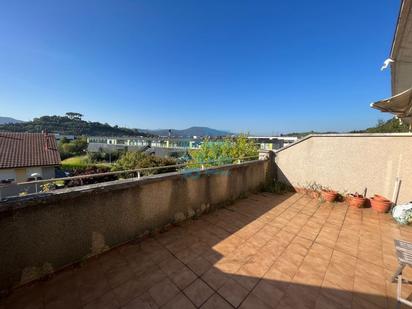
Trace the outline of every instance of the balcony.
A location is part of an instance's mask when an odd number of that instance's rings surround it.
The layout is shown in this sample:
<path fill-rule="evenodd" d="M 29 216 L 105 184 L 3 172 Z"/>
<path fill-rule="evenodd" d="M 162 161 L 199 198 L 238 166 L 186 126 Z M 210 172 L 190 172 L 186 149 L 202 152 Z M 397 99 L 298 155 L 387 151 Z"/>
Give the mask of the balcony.
<path fill-rule="evenodd" d="M 393 242 L 394 238 L 412 241 L 412 227 L 397 225 L 388 214 L 379 214 L 370 209 L 351 209 L 344 203 L 324 203 L 296 193 L 277 195 L 261 191 L 267 182 L 275 178 L 295 187 L 305 181 L 315 181 L 343 192 L 347 188 L 352 192 L 368 187 L 370 194 L 379 193 L 391 197 L 395 178 L 403 180 L 397 195 L 401 202 L 411 200 L 411 163 L 406 158 L 411 158 L 410 135 L 376 135 L 312 136 L 276 153 L 262 153 L 259 160 L 207 169 L 192 173 L 171 173 L 72 188 L 53 193 L 0 203 L 0 287 L 7 295 L 0 300 L 0 308 L 288 308 L 393 308 L 396 303 L 396 286 L 390 279 L 397 266 Z M 412 286 L 404 285 L 403 292 L 406 299 L 412 292 Z M 412 273 L 410 269 L 404 272 L 406 278 L 412 278 Z"/>
<path fill-rule="evenodd" d="M 320 203 L 299 194 L 278 195 L 259 193 L 237 201 L 231 205 L 206 214 L 195 220 L 188 220 L 168 230 L 136 242 L 131 242 L 55 274 L 48 280 L 33 283 L 18 289 L 3 301 L 6 308 L 215 308 L 394 308 L 396 284 L 390 282 L 390 277 L 397 265 L 393 244 L 395 238 L 412 239 L 412 228 L 400 226 L 394 223 L 388 214 L 378 214 L 370 209 L 352 209 L 341 203 Z M 405 298 L 412 291 L 405 289 Z"/>

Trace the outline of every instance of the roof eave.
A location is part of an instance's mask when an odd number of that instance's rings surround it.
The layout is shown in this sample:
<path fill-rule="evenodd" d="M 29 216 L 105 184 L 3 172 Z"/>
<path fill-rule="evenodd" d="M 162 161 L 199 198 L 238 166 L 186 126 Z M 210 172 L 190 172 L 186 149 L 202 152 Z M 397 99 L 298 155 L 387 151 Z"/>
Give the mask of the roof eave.
<path fill-rule="evenodd" d="M 410 10 L 412 2 L 411 0 L 402 0 L 399 11 L 397 21 L 395 32 L 393 37 L 391 49 L 390 54 L 390 58 L 395 61 L 395 65 L 391 65 L 391 84 L 392 96 L 397 94 L 395 90 L 396 86 L 396 82 L 395 78 L 396 74 L 396 62 L 398 59 L 399 48 L 404 35 L 407 21 L 410 14 Z"/>

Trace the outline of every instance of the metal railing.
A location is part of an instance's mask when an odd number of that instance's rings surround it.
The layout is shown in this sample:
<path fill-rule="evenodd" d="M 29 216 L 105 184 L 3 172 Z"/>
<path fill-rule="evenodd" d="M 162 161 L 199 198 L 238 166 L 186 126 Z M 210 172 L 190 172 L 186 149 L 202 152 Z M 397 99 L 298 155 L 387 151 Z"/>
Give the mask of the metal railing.
<path fill-rule="evenodd" d="M 230 158 L 197 163 L 198 162 L 190 162 L 172 165 L 168 165 L 152 167 L 123 170 L 99 173 L 58 178 L 54 178 L 29 181 L 17 183 L 13 183 L 9 185 L 0 186 L 0 201 L 5 198 L 16 197 L 25 192 L 25 191 L 18 192 L 17 194 L 5 196 L 2 193 L 2 188 L 7 188 L 13 186 L 17 187 L 17 192 L 21 188 L 26 189 L 29 185 L 34 192 L 24 194 L 33 194 L 44 193 L 44 190 L 38 190 L 40 186 L 49 183 L 55 183 L 64 182 L 64 187 L 84 186 L 85 184 L 73 185 L 67 186 L 66 183 L 70 181 L 77 180 L 81 181 L 86 179 L 106 177 L 109 176 L 121 176 L 121 179 L 136 178 L 140 179 L 141 178 L 154 175 L 153 172 L 167 169 L 167 172 L 193 173 L 199 171 L 205 170 L 207 168 L 211 168 L 228 165 L 239 164 L 246 162 L 251 162 L 259 158 L 259 155 L 249 156 L 238 158 Z M 102 183 L 114 180 L 102 181 L 98 181 L 95 183 Z M 192 166 L 194 168 L 187 169 L 185 168 Z M 223 163 L 216 165 L 212 165 L 210 164 Z M 171 169 L 175 171 L 168 171 Z"/>

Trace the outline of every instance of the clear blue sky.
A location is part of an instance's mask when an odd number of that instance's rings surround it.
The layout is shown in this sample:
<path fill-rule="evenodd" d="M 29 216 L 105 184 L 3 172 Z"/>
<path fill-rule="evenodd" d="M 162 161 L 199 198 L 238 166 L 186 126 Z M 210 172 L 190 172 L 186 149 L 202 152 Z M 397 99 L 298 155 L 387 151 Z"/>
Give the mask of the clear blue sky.
<path fill-rule="evenodd" d="M 26 120 L 43 115 L 60 114 L 70 111 L 82 112 L 86 119 L 139 128 L 183 128 L 196 125 L 259 134 L 309 130 L 352 130 L 374 125 L 378 119 L 388 119 L 386 115 L 371 109 L 369 103 L 390 96 L 390 72 L 378 70 L 389 53 L 399 7 L 399 0 L 381 0 L 245 1 L 241 0 L 191 1 L 170 0 L 88 1 L 24 1 L 14 0 L 0 3 L 0 115 Z"/>

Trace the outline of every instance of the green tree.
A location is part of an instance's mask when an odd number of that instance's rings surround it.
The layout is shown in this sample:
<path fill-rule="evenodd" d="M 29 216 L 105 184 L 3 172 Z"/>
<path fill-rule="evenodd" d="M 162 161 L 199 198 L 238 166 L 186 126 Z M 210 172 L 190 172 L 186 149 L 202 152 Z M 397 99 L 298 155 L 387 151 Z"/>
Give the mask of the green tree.
<path fill-rule="evenodd" d="M 118 159 L 113 167 L 113 170 L 121 171 L 122 170 L 130 170 L 134 169 L 154 167 L 175 165 L 177 160 L 170 158 L 165 158 L 154 156 L 148 155 L 144 153 L 140 152 L 129 151 L 125 153 Z M 143 174 L 154 174 L 168 172 L 177 170 L 174 168 L 164 168 L 166 169 L 155 170 Z"/>
<path fill-rule="evenodd" d="M 409 131 L 409 127 L 406 123 L 401 123 L 399 119 L 393 118 L 387 121 L 379 120 L 378 120 L 377 124 L 375 127 L 369 128 L 365 132 L 372 133 L 392 133 L 403 132 L 407 132 Z"/>
<path fill-rule="evenodd" d="M 70 141 L 67 139 L 63 138 L 60 142 L 58 146 L 58 148 L 60 155 L 63 160 L 67 158 L 80 155 L 84 155 L 86 152 L 88 144 L 86 138 L 83 137 Z"/>
<path fill-rule="evenodd" d="M 244 133 L 234 138 L 227 138 L 220 140 L 211 141 L 210 139 L 205 139 L 199 149 L 190 151 L 192 159 L 193 166 L 198 166 L 201 162 L 206 166 L 220 165 L 233 163 L 236 159 L 245 160 L 249 159 L 252 157 L 258 156 L 258 145 L 252 140 L 248 138 Z"/>
<path fill-rule="evenodd" d="M 66 115 L 69 119 L 74 120 L 81 120 L 81 119 L 83 116 L 84 115 L 76 112 L 67 112 Z"/>

